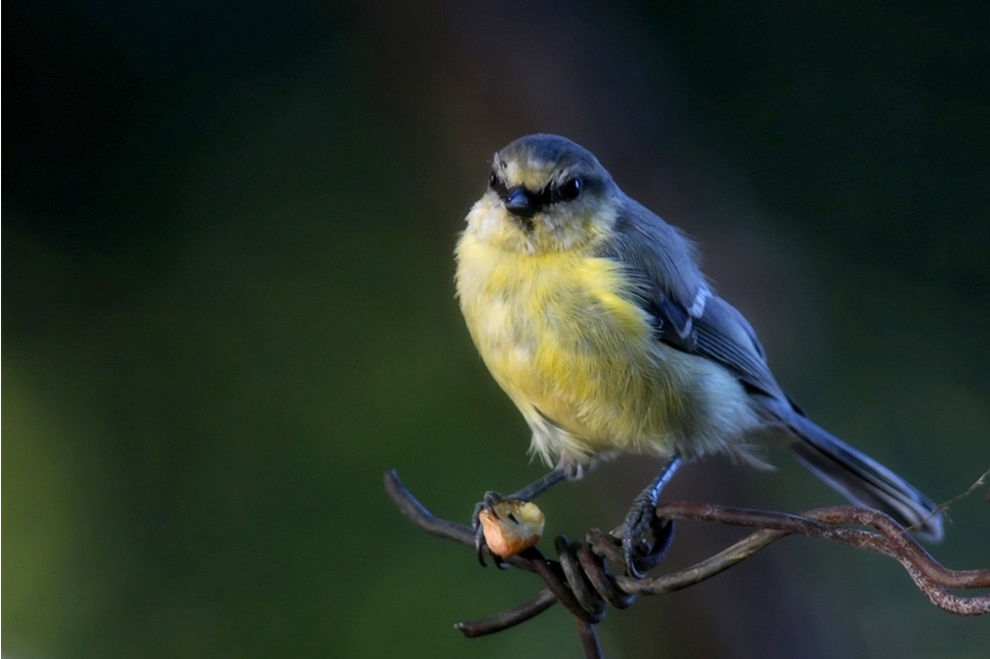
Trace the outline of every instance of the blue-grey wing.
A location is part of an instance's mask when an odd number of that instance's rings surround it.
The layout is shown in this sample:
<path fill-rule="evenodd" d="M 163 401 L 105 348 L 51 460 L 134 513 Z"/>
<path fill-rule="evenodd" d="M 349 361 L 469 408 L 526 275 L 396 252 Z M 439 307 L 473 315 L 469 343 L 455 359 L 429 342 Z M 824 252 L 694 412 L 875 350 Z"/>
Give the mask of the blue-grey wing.
<path fill-rule="evenodd" d="M 710 359 L 722 365 L 737 376 L 749 388 L 775 398 L 787 399 L 769 369 L 763 348 L 750 324 L 741 313 L 711 291 L 698 267 L 692 243 L 654 214 L 634 201 L 626 199 L 617 220 L 612 238 L 601 249 L 601 254 L 622 262 L 631 278 L 638 283 L 637 302 L 650 314 L 657 339 L 686 352 Z"/>
<path fill-rule="evenodd" d="M 696 353 L 720 363 L 738 376 L 748 387 L 775 398 L 787 398 L 777 383 L 767 364 L 764 350 L 750 324 L 740 312 L 723 300 L 713 294 L 708 300 L 700 317 L 694 321 Z"/>
<path fill-rule="evenodd" d="M 653 288 L 652 294 L 641 303 L 650 314 L 658 340 L 689 353 L 710 359 L 720 364 L 736 375 L 748 388 L 775 398 L 786 399 L 767 364 L 764 350 L 750 324 L 740 312 L 713 293 L 706 287 L 700 289 L 689 305 L 679 301 L 657 287 Z"/>

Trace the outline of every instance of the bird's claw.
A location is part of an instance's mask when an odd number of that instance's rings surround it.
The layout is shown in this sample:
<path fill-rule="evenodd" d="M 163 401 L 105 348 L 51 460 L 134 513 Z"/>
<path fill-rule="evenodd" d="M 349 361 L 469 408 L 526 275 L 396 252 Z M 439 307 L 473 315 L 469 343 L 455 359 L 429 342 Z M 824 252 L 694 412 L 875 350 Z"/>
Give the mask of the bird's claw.
<path fill-rule="evenodd" d="M 655 567 L 662 561 L 673 539 L 673 521 L 656 517 L 656 501 L 649 497 L 638 497 L 627 514 L 621 529 L 622 550 L 627 574 L 635 578 L 643 578 L 646 572 Z"/>
<path fill-rule="evenodd" d="M 480 520 L 480 516 L 483 510 L 488 510 L 493 516 L 498 517 L 494 506 L 505 498 L 500 493 L 493 491 L 487 491 L 482 501 L 476 504 L 472 517 L 472 527 L 474 531 L 474 541 L 476 554 L 481 567 L 488 567 L 485 558 L 486 553 L 491 557 L 495 566 L 500 569 L 504 569 L 506 565 L 502 558 L 488 549 L 483 527 Z"/>

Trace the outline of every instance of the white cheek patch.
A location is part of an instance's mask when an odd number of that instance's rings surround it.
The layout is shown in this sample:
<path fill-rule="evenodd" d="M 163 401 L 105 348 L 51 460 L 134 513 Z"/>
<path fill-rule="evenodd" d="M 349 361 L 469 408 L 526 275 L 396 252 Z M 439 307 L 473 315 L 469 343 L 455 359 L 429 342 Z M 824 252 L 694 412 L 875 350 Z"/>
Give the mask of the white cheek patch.
<path fill-rule="evenodd" d="M 475 233 L 478 238 L 483 240 L 499 231 L 503 226 L 505 219 L 505 212 L 500 204 L 494 206 L 487 194 L 473 206 L 466 219 L 469 226 Z"/>
<path fill-rule="evenodd" d="M 504 222 L 504 211 L 500 211 L 492 208 L 487 208 L 483 215 L 479 233 L 484 237 L 494 234 L 500 230 Z"/>

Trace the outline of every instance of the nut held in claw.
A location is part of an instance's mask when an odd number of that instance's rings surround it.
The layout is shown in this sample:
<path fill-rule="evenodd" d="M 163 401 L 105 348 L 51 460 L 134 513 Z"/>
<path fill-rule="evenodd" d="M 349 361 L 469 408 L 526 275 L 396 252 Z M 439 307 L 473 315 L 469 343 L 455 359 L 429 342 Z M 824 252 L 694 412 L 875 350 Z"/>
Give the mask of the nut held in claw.
<path fill-rule="evenodd" d="M 537 544 L 542 534 L 545 520 L 543 512 L 533 503 L 515 500 L 502 500 L 480 512 L 479 517 L 488 547 L 495 554 L 502 557 L 511 557 Z"/>

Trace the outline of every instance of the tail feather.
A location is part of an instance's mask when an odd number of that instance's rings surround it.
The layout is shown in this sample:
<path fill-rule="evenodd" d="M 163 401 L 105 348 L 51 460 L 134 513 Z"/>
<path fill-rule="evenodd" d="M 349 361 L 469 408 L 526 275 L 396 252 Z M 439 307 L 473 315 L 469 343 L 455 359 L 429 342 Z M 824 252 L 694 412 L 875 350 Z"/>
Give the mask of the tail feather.
<path fill-rule="evenodd" d="M 798 437 L 789 448 L 810 470 L 852 501 L 884 512 L 917 535 L 930 540 L 940 540 L 943 535 L 943 519 L 935 504 L 919 491 L 887 468 L 833 436 L 802 415 L 794 412 L 786 422 Z"/>

